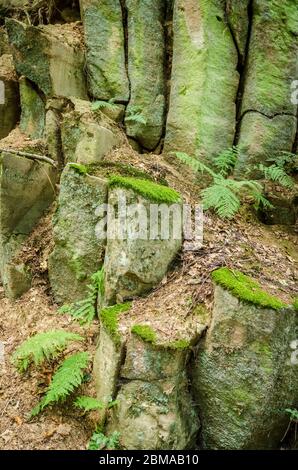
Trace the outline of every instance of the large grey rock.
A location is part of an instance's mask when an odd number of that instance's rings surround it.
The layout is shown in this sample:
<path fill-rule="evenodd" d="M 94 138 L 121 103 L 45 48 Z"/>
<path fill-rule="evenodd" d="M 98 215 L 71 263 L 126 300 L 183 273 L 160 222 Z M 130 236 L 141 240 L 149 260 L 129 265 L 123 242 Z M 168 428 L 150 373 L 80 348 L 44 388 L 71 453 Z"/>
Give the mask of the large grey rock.
<path fill-rule="evenodd" d="M 210 159 L 224 149 L 231 147 L 233 143 L 236 123 L 236 109 L 235 102 L 239 80 L 239 75 L 236 70 L 238 58 L 237 51 L 230 32 L 225 23 L 225 9 L 222 1 L 218 0 L 199 2 L 195 0 L 177 0 L 174 6 L 173 31 L 174 35 L 173 44 L 173 61 L 170 100 L 164 148 L 166 152 L 178 150 Z"/>
<path fill-rule="evenodd" d="M 124 32 L 121 2 L 118 0 L 102 0 L 99 2 L 96 0 L 80 0 L 81 12 L 84 28 L 85 35 L 89 93 L 94 97 L 101 100 L 106 100 L 113 99 L 126 102 L 129 100 L 129 85 L 126 71 L 125 58 Z"/>
<path fill-rule="evenodd" d="M 90 281 L 90 276 L 98 270 L 103 262 L 105 240 L 97 240 L 95 230 L 98 219 L 96 212 L 97 207 L 107 202 L 107 182 L 99 178 L 87 175 L 82 175 L 67 165 L 62 174 L 57 213 L 54 217 L 54 232 L 55 248 L 49 258 L 49 277 L 54 296 L 58 303 L 68 303 L 83 299 L 86 294 L 86 288 Z"/>
<path fill-rule="evenodd" d="M 76 162 L 87 164 L 96 163 L 102 160 L 104 156 L 114 148 L 122 145 L 125 141 L 125 137 L 113 121 L 99 111 L 93 112 L 91 107 L 91 103 L 87 101 L 73 99 L 63 114 L 61 130 L 62 134 L 62 141 L 64 157 L 66 162 Z"/>
<path fill-rule="evenodd" d="M 56 95 L 69 97 L 71 96 L 83 98 L 87 97 L 84 70 L 84 52 L 82 48 L 80 38 L 76 39 L 76 33 L 70 28 L 64 29 L 59 25 L 36 26 L 26 25 L 14 19 L 7 19 L 6 23 L 9 39 L 13 54 L 16 68 L 18 74 L 23 75 L 36 84 L 43 93 L 48 97 Z"/>
<path fill-rule="evenodd" d="M 24 77 L 20 77 L 20 91 L 21 109 L 21 113 L 20 128 L 22 132 L 26 134 L 32 139 L 41 139 L 43 136 L 45 125 L 45 98 L 40 91 L 37 90 L 29 80 Z"/>
<path fill-rule="evenodd" d="M 17 297 L 30 288 L 30 274 L 22 261 L 18 256 L 22 246 L 33 229 L 55 198 L 55 185 L 57 176 L 54 168 L 47 164 L 30 160 L 26 158 L 2 152 L 0 192 L 0 239 L 1 243 L 0 262 L 1 279 L 6 293 L 11 298 Z"/>
<path fill-rule="evenodd" d="M 120 388 L 116 398 L 118 404 L 112 411 L 111 417 L 108 422 L 108 430 L 120 432 L 121 442 L 124 448 L 130 450 L 143 450 L 147 449 L 156 450 L 182 450 L 194 447 L 197 433 L 199 429 L 199 421 L 188 387 L 188 379 L 185 368 L 189 351 L 172 351 L 163 346 L 157 347 L 145 342 L 134 336 L 128 342 L 129 358 L 125 362 L 120 374 Z M 138 364 L 143 364 L 142 368 L 138 369 Z"/>
<path fill-rule="evenodd" d="M 131 95 L 126 114 L 126 127 L 127 135 L 136 139 L 144 147 L 149 150 L 153 150 L 158 144 L 161 138 L 164 126 L 165 112 L 165 55 L 166 51 L 164 25 L 166 1 L 160 0 L 153 1 L 147 0 L 128 0 L 126 4 L 128 15 L 128 70 L 131 87 Z M 129 119 L 139 113 L 147 123 L 142 123 Z"/>
<path fill-rule="evenodd" d="M 298 368 L 290 363 L 291 350 L 290 345 L 291 341 L 296 338 L 297 324 L 297 315 L 292 309 L 275 310 L 246 303 L 234 297 L 228 292 L 217 286 L 215 290 L 214 306 L 211 326 L 197 353 L 194 365 L 194 380 L 195 390 L 194 395 L 198 404 L 202 427 L 202 443 L 204 448 L 213 449 L 278 449 L 289 420 L 283 410 L 294 406 L 298 395 Z"/>
<path fill-rule="evenodd" d="M 235 173 L 236 176 L 249 178 L 253 177 L 259 173 L 257 168 L 259 163 L 264 163 L 270 157 L 281 155 L 283 151 L 291 152 L 295 139 L 297 124 L 297 120 L 295 116 L 287 115 L 281 115 L 271 118 L 271 119 L 257 112 L 247 112 L 242 120 L 239 144 L 239 157 L 236 164 Z"/>
<path fill-rule="evenodd" d="M 170 218 L 170 236 L 168 240 L 161 239 L 160 234 L 154 239 L 150 239 L 149 231 L 143 235 L 139 214 L 142 218 L 142 211 L 149 219 L 151 201 L 130 189 L 112 188 L 109 193 L 109 206 L 116 215 L 115 222 L 109 221 L 105 261 L 105 301 L 109 305 L 147 293 L 161 281 L 167 272 L 169 266 L 177 254 L 182 245 L 182 229 L 178 234 L 173 236 L 173 218 Z M 126 232 L 123 237 L 118 235 L 119 213 L 119 203 L 125 199 L 128 208 L 141 208 L 141 212 L 127 211 L 126 216 Z"/>
<path fill-rule="evenodd" d="M 20 108 L 19 87 L 17 78 L 11 55 L 5 54 L 0 57 L 0 139 L 5 138 L 16 125 L 20 116 Z"/>

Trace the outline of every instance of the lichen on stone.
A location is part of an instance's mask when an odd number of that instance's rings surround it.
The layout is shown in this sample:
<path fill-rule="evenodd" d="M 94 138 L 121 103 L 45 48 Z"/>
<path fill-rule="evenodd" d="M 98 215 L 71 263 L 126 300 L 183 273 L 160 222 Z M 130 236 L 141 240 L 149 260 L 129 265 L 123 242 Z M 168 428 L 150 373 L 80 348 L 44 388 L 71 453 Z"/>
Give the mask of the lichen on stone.
<path fill-rule="evenodd" d="M 138 336 L 144 341 L 155 345 L 157 338 L 155 331 L 148 325 L 134 325 L 132 328 L 132 333 Z"/>
<path fill-rule="evenodd" d="M 143 179 L 139 179 L 131 177 L 123 177 L 114 175 L 110 177 L 109 182 L 110 187 L 121 187 L 127 189 L 131 189 L 145 198 L 158 203 L 168 203 L 172 204 L 181 202 L 181 197 L 178 192 L 168 187 L 163 186 Z"/>
<path fill-rule="evenodd" d="M 102 323 L 106 330 L 117 346 L 121 345 L 121 336 L 118 329 L 119 324 L 118 322 L 120 314 L 128 311 L 131 307 L 131 302 L 126 302 L 128 303 L 113 305 L 115 306 L 105 307 L 100 311 L 100 318 Z"/>
<path fill-rule="evenodd" d="M 225 267 L 224 267 L 212 272 L 212 278 L 215 283 L 230 291 L 234 296 L 241 300 L 267 308 L 278 310 L 287 307 L 287 305 L 277 298 L 269 294 L 262 289 L 258 282 L 250 278 L 239 271 L 235 270 L 231 270 Z"/>

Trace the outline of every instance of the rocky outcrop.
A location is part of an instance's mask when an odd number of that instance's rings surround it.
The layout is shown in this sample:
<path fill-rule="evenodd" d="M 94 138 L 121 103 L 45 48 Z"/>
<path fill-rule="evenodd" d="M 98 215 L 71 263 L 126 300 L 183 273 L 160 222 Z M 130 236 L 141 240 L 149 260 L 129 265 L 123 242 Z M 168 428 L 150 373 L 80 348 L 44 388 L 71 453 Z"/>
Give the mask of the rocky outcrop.
<path fill-rule="evenodd" d="M 0 56 L 0 139 L 5 138 L 16 125 L 19 119 L 20 113 L 20 107 L 19 88 L 14 66 L 13 63 L 12 56 L 8 54 L 4 54 Z"/>
<path fill-rule="evenodd" d="M 134 138 L 146 149 L 153 150 L 158 144 L 161 138 L 164 126 L 165 110 L 165 34 L 164 30 L 165 8 L 165 2 L 161 0 L 153 2 L 149 0 L 140 2 L 135 0 L 127 0 L 126 4 L 128 17 L 128 70 L 131 88 L 131 94 L 125 120 L 127 135 Z M 136 117 L 141 115 L 141 120 Z"/>
<path fill-rule="evenodd" d="M 255 285 L 246 284 L 232 294 L 218 285 L 215 289 L 214 306 L 211 325 L 197 353 L 194 372 L 195 394 L 199 409 L 202 426 L 202 447 L 210 449 L 263 449 L 278 448 L 287 426 L 287 419 L 284 410 L 293 406 L 298 395 L 298 369 L 290 363 L 290 344 L 294 337 L 297 326 L 297 316 L 292 308 L 283 308 L 280 301 L 269 302 L 267 307 L 255 304 L 235 296 L 244 294 L 254 295 L 258 290 Z M 262 294 L 262 300 L 265 306 L 266 295 Z"/>
<path fill-rule="evenodd" d="M 122 102 L 128 102 L 129 98 L 129 84 L 126 70 L 125 57 L 125 34 L 123 26 L 123 21 L 121 4 L 119 0 L 103 0 L 99 2 L 95 0 L 81 0 L 80 3 L 85 35 L 89 93 L 95 98 L 102 100 L 108 100 L 113 99 Z"/>
<path fill-rule="evenodd" d="M 82 175 L 68 165 L 62 173 L 60 191 L 58 202 L 58 208 L 54 218 L 54 234 L 55 248 L 49 259 L 49 277 L 54 296 L 58 303 L 69 303 L 84 298 L 87 286 L 90 282 L 90 276 L 99 269 L 103 262 L 105 240 L 97 240 L 95 228 L 98 220 L 96 213 L 97 206 L 107 202 L 107 182 L 103 179 L 88 175 Z"/>
<path fill-rule="evenodd" d="M 294 145 L 295 137 L 297 105 L 291 101 L 291 84 L 297 77 L 297 64 L 298 42 L 294 39 L 298 32 L 295 7 L 291 0 L 280 2 L 275 1 L 269 3 L 263 0 L 258 0 L 253 3 L 251 33 L 247 61 L 245 72 L 245 83 L 241 109 L 241 115 L 242 119 L 240 129 L 239 145 L 242 150 L 242 156 L 236 167 L 236 175 L 254 174 L 254 168 L 250 165 L 254 161 L 264 161 L 268 155 L 272 155 L 272 151 L 277 154 L 280 150 L 291 151 Z M 260 137 L 262 133 L 262 145 L 256 144 Z M 255 144 L 258 151 L 253 152 Z M 253 112 L 253 116 L 246 114 Z M 261 116 L 255 114 L 260 112 Z"/>
<path fill-rule="evenodd" d="M 35 26 L 26 25 L 14 19 L 6 19 L 6 26 L 17 72 L 30 80 L 48 97 L 55 95 L 69 97 L 71 96 L 81 98 L 87 97 L 84 70 L 84 52 L 82 48 L 81 40 L 80 36 L 78 37 L 73 28 L 63 28 L 59 25 Z"/>
<path fill-rule="evenodd" d="M 109 193 L 109 206 L 112 214 L 116 214 L 115 220 L 111 217 L 109 221 L 105 263 L 105 302 L 109 305 L 147 293 L 162 280 L 166 273 L 170 264 L 177 254 L 182 245 L 182 228 L 180 224 L 175 225 L 175 210 L 181 215 L 180 198 L 176 192 L 168 188 L 160 186 L 150 182 L 146 182 L 132 178 L 118 178 Z M 150 215 L 153 205 L 157 208 L 157 200 L 152 199 L 153 194 L 160 195 L 160 203 L 165 211 L 162 222 L 169 223 L 168 239 L 162 239 L 161 230 L 158 226 L 157 234 L 151 235 L 149 223 Z M 163 199 L 163 192 L 170 196 L 171 200 Z M 130 207 L 126 214 L 122 213 L 128 206 Z M 140 181 L 142 190 L 138 190 Z"/>
<path fill-rule="evenodd" d="M 199 2 L 195 0 L 179 0 L 175 2 L 173 24 L 173 58 L 170 101 L 165 142 L 165 152 L 181 150 L 192 155 L 199 155 L 210 159 L 222 150 L 231 147 L 233 143 L 236 123 L 236 111 L 235 100 L 238 86 L 239 76 L 236 70 L 238 58 L 237 51 L 230 32 L 225 23 L 225 10 L 221 1 Z"/>
<path fill-rule="evenodd" d="M 24 77 L 20 77 L 20 85 L 21 113 L 20 128 L 22 132 L 26 134 L 32 139 L 42 139 L 45 127 L 45 99 L 39 91 L 35 89 L 34 85 L 30 81 Z"/>
<path fill-rule="evenodd" d="M 116 125 L 105 115 L 100 111 L 92 112 L 92 106 L 90 102 L 82 100 L 72 99 L 66 107 L 62 115 L 62 123 L 61 127 L 62 137 L 62 145 L 65 162 L 77 162 L 86 164 L 97 163 L 101 161 L 105 155 L 111 151 L 114 147 L 121 146 L 125 141 L 124 136 Z"/>
<path fill-rule="evenodd" d="M 0 262 L 1 279 L 7 296 L 11 298 L 18 297 L 30 288 L 31 282 L 30 274 L 22 261 L 18 257 L 21 247 L 41 217 L 55 198 L 56 171 L 53 167 L 45 163 L 33 161 L 25 158 L 2 152 L 1 171 L 0 198 L 1 217 L 0 222 L 0 239 L 1 243 Z"/>

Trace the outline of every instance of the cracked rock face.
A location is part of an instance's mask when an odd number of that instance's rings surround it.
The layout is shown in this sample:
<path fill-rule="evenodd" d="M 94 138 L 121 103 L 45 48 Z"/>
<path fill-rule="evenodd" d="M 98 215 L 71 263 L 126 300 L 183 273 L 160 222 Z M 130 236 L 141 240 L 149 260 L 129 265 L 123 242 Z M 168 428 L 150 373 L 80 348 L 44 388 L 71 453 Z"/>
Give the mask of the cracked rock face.
<path fill-rule="evenodd" d="M 293 406 L 298 394 L 298 369 L 290 363 L 290 345 L 297 326 L 297 317 L 293 309 L 281 310 L 271 310 L 241 302 L 219 286 L 215 288 L 215 301 L 211 325 L 204 340 L 201 344 L 194 365 L 194 387 L 202 425 L 202 442 L 205 449 L 277 449 L 288 424 L 288 419 L 284 412 L 279 411 Z"/>
<path fill-rule="evenodd" d="M 166 273 L 170 264 L 177 254 L 182 245 L 182 230 L 173 237 L 173 218 L 170 218 L 170 237 L 167 241 L 158 238 L 153 240 L 148 239 L 147 225 L 143 226 L 138 216 L 144 214 L 149 220 L 150 212 L 150 201 L 130 190 L 118 188 L 110 190 L 108 203 L 116 215 L 119 201 L 126 199 L 126 204 L 136 208 L 140 205 L 143 208 L 138 212 L 127 213 L 127 229 L 136 234 L 140 233 L 140 239 L 128 238 L 125 232 L 123 239 L 117 237 L 109 236 L 107 242 L 105 260 L 105 301 L 108 305 L 112 305 L 118 301 L 123 301 L 147 293 L 162 280 Z M 117 218 L 109 224 L 110 235 L 117 231 L 118 223 Z"/>

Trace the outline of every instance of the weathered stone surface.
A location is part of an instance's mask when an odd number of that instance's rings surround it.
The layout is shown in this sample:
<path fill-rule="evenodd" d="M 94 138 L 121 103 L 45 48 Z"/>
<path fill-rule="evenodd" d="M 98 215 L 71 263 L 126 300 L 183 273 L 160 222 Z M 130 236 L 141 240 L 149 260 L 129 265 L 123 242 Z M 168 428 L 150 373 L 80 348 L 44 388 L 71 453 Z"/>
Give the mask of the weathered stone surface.
<path fill-rule="evenodd" d="M 66 162 L 75 161 L 86 164 L 95 163 L 101 161 L 106 154 L 111 151 L 114 147 L 119 146 L 124 142 L 124 136 L 116 125 L 109 118 L 99 111 L 93 112 L 91 108 L 91 103 L 83 100 L 71 100 L 69 109 L 63 114 L 62 127 L 62 140 L 64 156 Z"/>
<path fill-rule="evenodd" d="M 58 208 L 54 221 L 54 232 L 55 248 L 49 259 L 49 278 L 55 298 L 58 303 L 68 303 L 83 299 L 86 293 L 86 287 L 90 282 L 90 276 L 98 270 L 103 262 L 104 246 L 104 240 L 97 240 L 95 230 L 98 219 L 96 215 L 96 208 L 107 201 L 107 184 L 105 180 L 87 175 L 82 175 L 67 165 L 62 174 Z"/>
<path fill-rule="evenodd" d="M 97 398 L 106 406 L 108 405 L 109 401 L 115 398 L 123 354 L 123 346 L 117 346 L 106 330 L 104 326 L 101 324 L 99 340 L 94 360 L 93 373 Z M 104 420 L 107 412 L 104 410 L 100 412 L 100 420 Z"/>
<path fill-rule="evenodd" d="M 32 139 L 41 139 L 43 136 L 45 125 L 45 99 L 42 95 L 30 81 L 23 76 L 20 79 L 20 90 L 21 112 L 20 129 Z"/>
<path fill-rule="evenodd" d="M 271 119 L 257 112 L 248 112 L 242 119 L 239 143 L 239 157 L 236 164 L 235 171 L 235 175 L 241 177 L 252 177 L 258 173 L 256 167 L 259 162 L 265 163 L 266 158 L 279 154 L 283 151 L 291 152 L 295 137 L 296 132 L 297 120 L 295 116 L 287 115 L 276 116 Z"/>
<path fill-rule="evenodd" d="M 4 54 L 10 54 L 10 50 L 7 33 L 5 29 L 2 27 L 0 27 L 0 56 L 2 56 Z"/>
<path fill-rule="evenodd" d="M 2 152 L 0 194 L 0 239 L 1 243 L 0 258 L 0 269 L 2 282 L 6 293 L 9 297 L 13 298 L 17 297 L 30 288 L 30 275 L 25 266 L 21 261 L 17 259 L 20 248 L 38 221 L 55 198 L 55 191 L 56 173 L 54 169 L 47 164 L 35 162 L 25 158 Z"/>
<path fill-rule="evenodd" d="M 128 70 L 131 87 L 131 95 L 126 114 L 126 127 L 127 135 L 138 140 L 143 147 L 152 151 L 158 144 L 162 136 L 165 114 L 165 34 L 164 30 L 165 10 L 165 0 L 157 0 L 153 2 L 149 0 L 128 0 L 126 4 L 128 15 Z M 146 123 L 141 123 L 130 119 L 136 113 L 141 114 Z"/>
<path fill-rule="evenodd" d="M 84 28 L 87 53 L 87 62 L 89 93 L 94 97 L 103 100 L 114 99 L 127 102 L 129 99 L 129 85 L 126 71 L 125 58 L 124 33 L 121 4 L 119 0 L 103 0 L 99 2 L 96 0 L 80 0 L 81 12 Z"/>
<path fill-rule="evenodd" d="M 199 155 L 210 159 L 222 150 L 232 146 L 234 137 L 236 111 L 235 102 L 239 79 L 239 75 L 236 69 L 238 59 L 237 52 L 230 32 L 224 21 L 225 13 L 223 3 L 219 0 L 211 0 L 207 2 L 199 2 L 195 0 L 179 0 L 175 2 L 173 25 L 174 35 L 172 76 L 170 102 L 165 141 L 165 152 L 179 150 L 195 155 Z"/>
<path fill-rule="evenodd" d="M 142 235 L 142 229 L 137 212 L 127 212 L 126 225 L 127 230 L 132 234 L 137 234 L 140 230 L 140 235 L 133 238 L 125 234 L 122 240 L 119 236 L 113 237 L 112 235 L 108 237 L 106 249 L 105 268 L 105 300 L 109 305 L 147 293 L 162 280 L 166 273 L 170 264 L 180 249 L 182 244 L 182 235 L 180 230 L 177 239 L 171 235 L 168 240 L 163 240 L 158 237 L 152 240 L 147 238 L 149 233 Z M 127 206 L 143 208 L 146 214 L 149 221 L 151 202 L 133 191 L 119 188 L 112 188 L 109 193 L 109 204 L 116 214 L 119 201 L 126 199 Z M 108 229 L 110 234 L 116 233 L 119 221 L 115 218 L 115 225 L 110 221 Z M 172 228 L 173 218 L 170 221 L 170 234 L 173 233 Z"/>
<path fill-rule="evenodd" d="M 1 88 L 0 113 L 0 139 L 5 138 L 16 125 L 19 119 L 20 114 L 19 97 L 19 87 L 11 55 L 5 54 L 0 57 L 0 84 Z"/>
<path fill-rule="evenodd" d="M 245 52 L 246 47 L 249 24 L 250 20 L 248 14 L 248 10 L 251 0 L 226 0 L 226 12 L 229 25 L 233 33 L 235 42 L 236 42 L 240 56 L 241 61 L 243 61 L 246 51 Z"/>
<path fill-rule="evenodd" d="M 26 25 L 16 20 L 11 19 L 7 19 L 6 23 L 9 39 L 13 53 L 17 72 L 25 76 L 37 85 L 42 92 L 48 97 L 56 95 L 69 97 L 72 96 L 82 98 L 86 97 L 86 87 L 84 73 L 84 54 L 80 41 L 71 29 L 63 29 L 63 35 L 60 25 L 51 25 L 35 27 Z"/>
<path fill-rule="evenodd" d="M 113 410 L 108 425 L 109 431 L 117 430 L 121 436 L 121 442 L 125 449 L 143 450 L 148 449 L 154 450 L 171 449 L 180 450 L 194 447 L 197 433 L 199 429 L 199 420 L 188 389 L 188 380 L 185 370 L 185 362 L 182 358 L 186 359 L 187 352 L 172 352 L 164 348 L 157 348 L 149 344 L 143 345 L 141 339 L 133 338 L 129 344 L 130 357 L 120 372 L 120 378 L 124 378 L 116 399 L 119 404 Z M 136 367 L 137 363 L 145 366 L 139 371 Z M 150 376 L 146 376 L 146 371 L 150 370 Z M 131 361 L 133 355 L 133 364 Z"/>
<path fill-rule="evenodd" d="M 52 159 L 57 161 L 61 164 L 63 163 L 62 144 L 60 125 L 59 113 L 52 109 L 48 109 L 46 113 L 45 122 L 45 136 L 47 144 L 48 152 Z"/>
<path fill-rule="evenodd" d="M 297 5 L 291 0 L 286 0 L 282 2 L 275 0 L 269 2 L 265 0 L 256 0 L 254 3 L 252 28 L 246 75 L 246 80 L 242 106 L 242 113 L 248 110 L 258 111 L 270 116 L 280 113 L 296 113 L 297 106 L 291 102 L 291 82 L 297 78 L 297 65 L 298 43 L 294 36 L 298 34 Z"/>
<path fill-rule="evenodd" d="M 217 285 L 215 292 L 215 304 L 210 328 L 198 351 L 194 366 L 195 397 L 199 406 L 199 412 L 202 423 L 202 443 L 204 448 L 215 449 L 263 449 L 278 448 L 288 423 L 288 418 L 282 410 L 293 407 L 298 395 L 298 369 L 290 364 L 290 342 L 296 338 L 297 316 L 292 309 L 276 310 L 267 309 L 251 304 L 243 303 Z"/>

